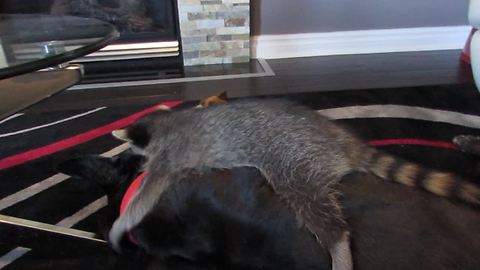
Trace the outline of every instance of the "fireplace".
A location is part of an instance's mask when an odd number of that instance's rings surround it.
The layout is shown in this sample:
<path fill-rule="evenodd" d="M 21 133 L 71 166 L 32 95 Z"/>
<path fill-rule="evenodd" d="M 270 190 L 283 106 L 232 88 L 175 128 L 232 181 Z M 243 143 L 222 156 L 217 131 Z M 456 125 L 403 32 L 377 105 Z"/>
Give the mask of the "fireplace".
<path fill-rule="evenodd" d="M 84 64 L 86 81 L 100 81 L 105 78 L 132 76 L 137 73 L 145 77 L 146 72 L 153 72 L 158 76 L 170 77 L 182 72 L 183 64 L 181 46 L 177 4 L 177 0 L 41 0 L 1 0 L 0 5 L 0 13 L 6 14 L 17 13 L 38 13 L 43 14 L 66 15 L 95 18 L 114 24 L 121 34 L 119 39 L 114 43 L 97 52 L 75 61 Z"/>

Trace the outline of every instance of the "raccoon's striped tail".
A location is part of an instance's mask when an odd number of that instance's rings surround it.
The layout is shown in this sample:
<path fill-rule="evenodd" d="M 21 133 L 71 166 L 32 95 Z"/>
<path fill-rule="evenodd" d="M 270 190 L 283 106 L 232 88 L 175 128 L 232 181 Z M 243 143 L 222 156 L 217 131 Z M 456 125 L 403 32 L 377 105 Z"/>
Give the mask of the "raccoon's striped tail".
<path fill-rule="evenodd" d="M 422 189 L 439 196 L 461 201 L 473 205 L 480 206 L 480 187 L 463 179 L 455 174 L 426 169 L 421 166 L 401 159 L 374 149 L 370 148 L 367 153 L 369 158 L 364 161 L 364 169 L 383 179 L 393 181 L 408 186 Z"/>

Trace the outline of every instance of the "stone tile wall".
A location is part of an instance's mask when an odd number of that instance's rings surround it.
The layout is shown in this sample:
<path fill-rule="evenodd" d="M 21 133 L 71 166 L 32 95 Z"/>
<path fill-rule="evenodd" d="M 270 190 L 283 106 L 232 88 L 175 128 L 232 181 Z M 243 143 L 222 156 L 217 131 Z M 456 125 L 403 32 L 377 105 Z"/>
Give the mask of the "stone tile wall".
<path fill-rule="evenodd" d="M 184 64 L 187 66 L 209 64 L 248 62 L 250 58 L 250 5 L 249 0 L 178 0 L 178 4 L 181 34 L 184 57 Z"/>

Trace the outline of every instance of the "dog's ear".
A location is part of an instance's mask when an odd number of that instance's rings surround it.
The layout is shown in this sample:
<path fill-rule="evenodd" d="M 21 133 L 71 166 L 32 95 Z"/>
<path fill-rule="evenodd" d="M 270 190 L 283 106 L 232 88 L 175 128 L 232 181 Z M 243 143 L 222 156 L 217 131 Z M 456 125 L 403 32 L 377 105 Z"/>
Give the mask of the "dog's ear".
<path fill-rule="evenodd" d="M 94 179 L 103 177 L 102 172 L 106 171 L 112 168 L 112 163 L 111 159 L 97 156 L 84 156 L 86 157 L 81 157 L 70 159 L 61 163 L 57 165 L 57 170 L 62 173 L 75 177 L 87 179 Z"/>
<path fill-rule="evenodd" d="M 101 186 L 105 188 L 113 188 L 124 183 L 124 182 L 133 180 L 136 175 L 140 172 L 145 161 L 145 157 L 131 153 L 132 152 L 128 150 L 112 158 L 108 158 L 94 155 L 75 158 L 60 163 L 57 167 L 58 171 L 71 176 L 96 182 Z"/>
<path fill-rule="evenodd" d="M 131 178 L 135 176 L 142 171 L 142 168 L 146 161 L 146 157 L 141 155 L 134 154 L 131 150 L 128 150 L 115 157 L 111 160 L 118 173 L 124 178 L 123 176 L 127 176 Z"/>

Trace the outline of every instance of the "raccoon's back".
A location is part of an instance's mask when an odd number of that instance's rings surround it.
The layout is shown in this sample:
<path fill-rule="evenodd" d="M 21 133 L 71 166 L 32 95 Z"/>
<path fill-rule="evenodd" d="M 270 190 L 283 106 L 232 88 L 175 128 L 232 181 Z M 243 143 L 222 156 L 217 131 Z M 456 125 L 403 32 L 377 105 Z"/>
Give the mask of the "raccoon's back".
<path fill-rule="evenodd" d="M 292 134 L 297 134 L 300 136 L 308 136 L 312 138 L 318 138 L 319 136 L 332 141 L 336 141 L 343 140 L 337 135 L 352 136 L 338 126 L 309 107 L 284 99 L 252 99 L 244 100 L 234 101 L 224 105 L 219 105 L 198 111 L 204 123 L 209 126 L 214 126 L 222 131 L 227 130 L 230 128 L 243 135 L 248 135 L 267 136 L 271 139 L 281 135 Z"/>
<path fill-rule="evenodd" d="M 297 103 L 282 99 L 272 99 L 270 100 L 249 100 L 233 102 L 227 104 L 210 107 L 201 112 L 199 121 L 203 123 L 201 129 L 205 129 L 206 136 L 212 136 L 217 138 L 219 144 L 231 148 L 225 150 L 243 154 L 248 159 L 253 162 L 262 165 L 267 169 L 278 170 L 282 173 L 297 174 L 302 169 L 308 174 L 312 174 L 308 178 L 315 177 L 315 174 L 328 175 L 341 175 L 351 170 L 358 162 L 351 160 L 358 156 L 359 149 L 363 144 L 355 139 L 350 133 L 319 114 L 315 110 Z"/>

